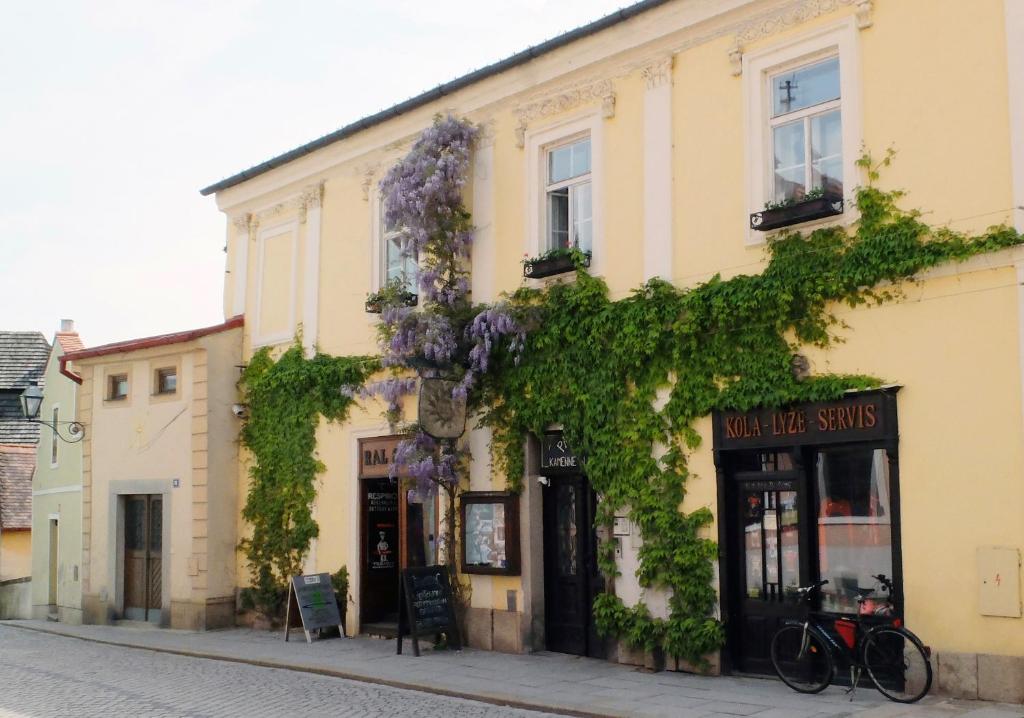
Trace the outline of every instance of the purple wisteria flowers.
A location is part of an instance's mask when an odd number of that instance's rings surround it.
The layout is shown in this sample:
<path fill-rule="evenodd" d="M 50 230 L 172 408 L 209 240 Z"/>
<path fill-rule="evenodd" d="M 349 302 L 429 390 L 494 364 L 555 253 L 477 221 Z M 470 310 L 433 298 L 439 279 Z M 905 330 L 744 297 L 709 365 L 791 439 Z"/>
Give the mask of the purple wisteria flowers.
<path fill-rule="evenodd" d="M 469 267 L 473 237 L 472 219 L 462 199 L 468 176 L 472 144 L 479 131 L 467 120 L 439 116 L 419 137 L 407 155 L 389 170 L 380 183 L 386 226 L 395 228 L 403 256 L 418 258 L 420 308 L 405 306 L 398 291 L 383 292 L 379 338 L 383 365 L 395 375 L 368 386 L 365 391 L 386 401 L 389 421 L 394 425 L 400 423 L 402 397 L 416 391 L 419 377 L 443 377 L 457 380 L 455 398 L 467 398 L 481 374 L 487 373 L 494 351 L 505 348 L 517 361 L 526 341 L 526 332 L 514 318 L 507 302 L 474 311 L 470 303 Z M 392 470 L 415 478 L 418 492 L 425 497 L 436 493 L 438 487 L 445 487 L 451 497 L 458 488 L 458 467 L 468 454 L 456 443 L 439 442 L 414 426 L 408 438 L 399 443 Z"/>

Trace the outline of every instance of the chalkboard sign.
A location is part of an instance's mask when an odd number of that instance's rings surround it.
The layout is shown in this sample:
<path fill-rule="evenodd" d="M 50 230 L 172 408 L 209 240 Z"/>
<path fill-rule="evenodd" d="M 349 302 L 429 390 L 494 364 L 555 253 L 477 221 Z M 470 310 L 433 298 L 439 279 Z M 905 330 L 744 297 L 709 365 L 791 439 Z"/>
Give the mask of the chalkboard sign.
<path fill-rule="evenodd" d="M 302 626 L 307 642 L 311 644 L 311 631 L 331 626 L 338 626 L 341 637 L 346 635 L 329 573 L 295 576 L 289 583 L 285 628 L 285 640 L 288 641 L 290 628 Z"/>
<path fill-rule="evenodd" d="M 423 635 L 447 634 L 449 645 L 458 649 L 462 647 L 455 615 L 450 578 L 447 566 L 428 566 L 402 569 L 400 581 L 400 604 L 397 653 L 402 654 L 403 637 L 410 634 L 415 657 L 420 655 L 418 640 Z"/>

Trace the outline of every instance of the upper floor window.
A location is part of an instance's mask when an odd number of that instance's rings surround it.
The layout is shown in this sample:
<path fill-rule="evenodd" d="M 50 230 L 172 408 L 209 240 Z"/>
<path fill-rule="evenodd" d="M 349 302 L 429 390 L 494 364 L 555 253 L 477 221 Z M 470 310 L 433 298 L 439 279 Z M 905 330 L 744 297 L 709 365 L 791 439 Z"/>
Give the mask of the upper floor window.
<path fill-rule="evenodd" d="M 832 57 L 769 76 L 773 110 L 769 120 L 771 141 L 772 175 L 771 200 L 776 203 L 795 202 L 810 196 L 843 194 L 843 145 L 839 57 Z"/>
<path fill-rule="evenodd" d="M 176 367 L 157 368 L 154 378 L 154 394 L 172 394 L 176 392 L 177 382 L 177 371 Z"/>
<path fill-rule="evenodd" d="M 58 462 L 58 438 L 56 428 L 59 424 L 59 407 L 55 406 L 52 409 L 52 426 L 54 429 L 51 433 L 51 466 L 57 466 Z"/>
<path fill-rule="evenodd" d="M 386 216 L 382 210 L 381 223 L 381 235 L 382 239 L 381 258 L 381 265 L 382 269 L 380 281 L 382 287 L 398 279 L 404 289 L 411 294 L 417 294 L 418 268 L 417 255 L 403 254 L 400 235 L 396 227 L 387 223 Z"/>
<path fill-rule="evenodd" d="M 108 376 L 107 400 L 123 400 L 127 398 L 128 394 L 128 376 L 125 372 L 121 374 L 115 374 Z"/>
<path fill-rule="evenodd" d="M 587 252 L 592 251 L 593 221 L 591 160 L 591 140 L 587 137 L 548 150 L 546 166 L 547 249 L 577 248 Z"/>
<path fill-rule="evenodd" d="M 743 55 L 742 66 L 746 111 L 746 165 L 749 220 L 748 245 L 763 242 L 766 232 L 811 223 L 829 222 L 847 225 L 858 219 L 857 207 L 844 198 L 856 180 L 858 148 L 863 143 L 859 31 L 855 17 L 849 16 L 829 25 L 822 26 Z"/>

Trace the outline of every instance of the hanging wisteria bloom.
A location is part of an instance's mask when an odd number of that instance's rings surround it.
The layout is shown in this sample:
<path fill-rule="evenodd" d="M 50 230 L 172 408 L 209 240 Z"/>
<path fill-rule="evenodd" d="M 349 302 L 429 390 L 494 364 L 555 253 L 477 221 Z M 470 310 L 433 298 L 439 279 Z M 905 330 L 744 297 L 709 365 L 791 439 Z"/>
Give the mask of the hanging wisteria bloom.
<path fill-rule="evenodd" d="M 525 345 L 526 331 L 512 316 L 508 303 L 503 302 L 480 311 L 465 329 L 465 338 L 473 344 L 468 356 L 469 361 L 464 374 L 455 390 L 456 397 L 467 398 L 479 375 L 487 372 L 491 355 L 502 343 L 502 339 L 508 339 L 505 349 L 512 355 L 514 361 L 517 365 Z"/>
<path fill-rule="evenodd" d="M 403 255 L 419 259 L 422 264 L 419 279 L 421 294 L 427 301 L 453 307 L 467 297 L 469 285 L 464 265 L 469 258 L 473 235 L 470 214 L 464 205 L 462 193 L 467 181 L 472 143 L 478 131 L 471 123 L 450 116 L 438 119 L 421 135 L 405 158 L 392 167 L 380 183 L 386 225 L 396 228 Z"/>
<path fill-rule="evenodd" d="M 408 154 L 388 171 L 380 184 L 386 226 L 395 227 L 403 256 L 417 260 L 420 309 L 405 306 L 400 286 L 388 287 L 381 294 L 383 300 L 379 333 L 383 364 L 396 375 L 366 388 L 386 402 L 389 422 L 397 425 L 401 417 L 402 397 L 415 391 L 419 381 L 413 376 L 458 376 L 463 374 L 465 329 L 455 316 L 466 316 L 470 283 L 467 275 L 474 228 L 461 196 L 467 182 L 472 143 L 478 132 L 470 122 L 451 117 L 439 117 L 417 140 Z M 439 486 L 457 487 L 456 468 L 461 455 L 455 446 L 443 446 L 417 428 L 399 444 L 392 468 L 416 479 L 419 495 L 428 496 L 435 494 Z"/>

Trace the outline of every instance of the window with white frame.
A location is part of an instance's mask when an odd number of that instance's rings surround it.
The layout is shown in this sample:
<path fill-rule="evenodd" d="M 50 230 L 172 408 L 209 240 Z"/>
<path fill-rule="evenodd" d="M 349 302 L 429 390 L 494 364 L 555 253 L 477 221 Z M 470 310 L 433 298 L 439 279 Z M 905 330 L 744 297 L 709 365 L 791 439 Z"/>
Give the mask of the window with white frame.
<path fill-rule="evenodd" d="M 770 199 L 775 203 L 798 201 L 809 196 L 843 195 L 843 144 L 840 69 L 840 57 L 833 56 L 768 75 L 771 102 L 770 127 L 771 186 Z"/>
<path fill-rule="evenodd" d="M 547 249 L 576 248 L 588 252 L 592 251 L 593 237 L 593 215 L 591 161 L 591 142 L 589 136 L 546 150 L 545 186 L 547 227 L 546 232 Z"/>
<path fill-rule="evenodd" d="M 398 280 L 405 291 L 413 294 L 417 294 L 418 268 L 417 257 L 415 253 L 409 254 L 403 253 L 401 234 L 394 225 L 388 223 L 382 202 L 380 219 L 381 235 L 381 270 L 380 283 L 381 287 Z"/>

